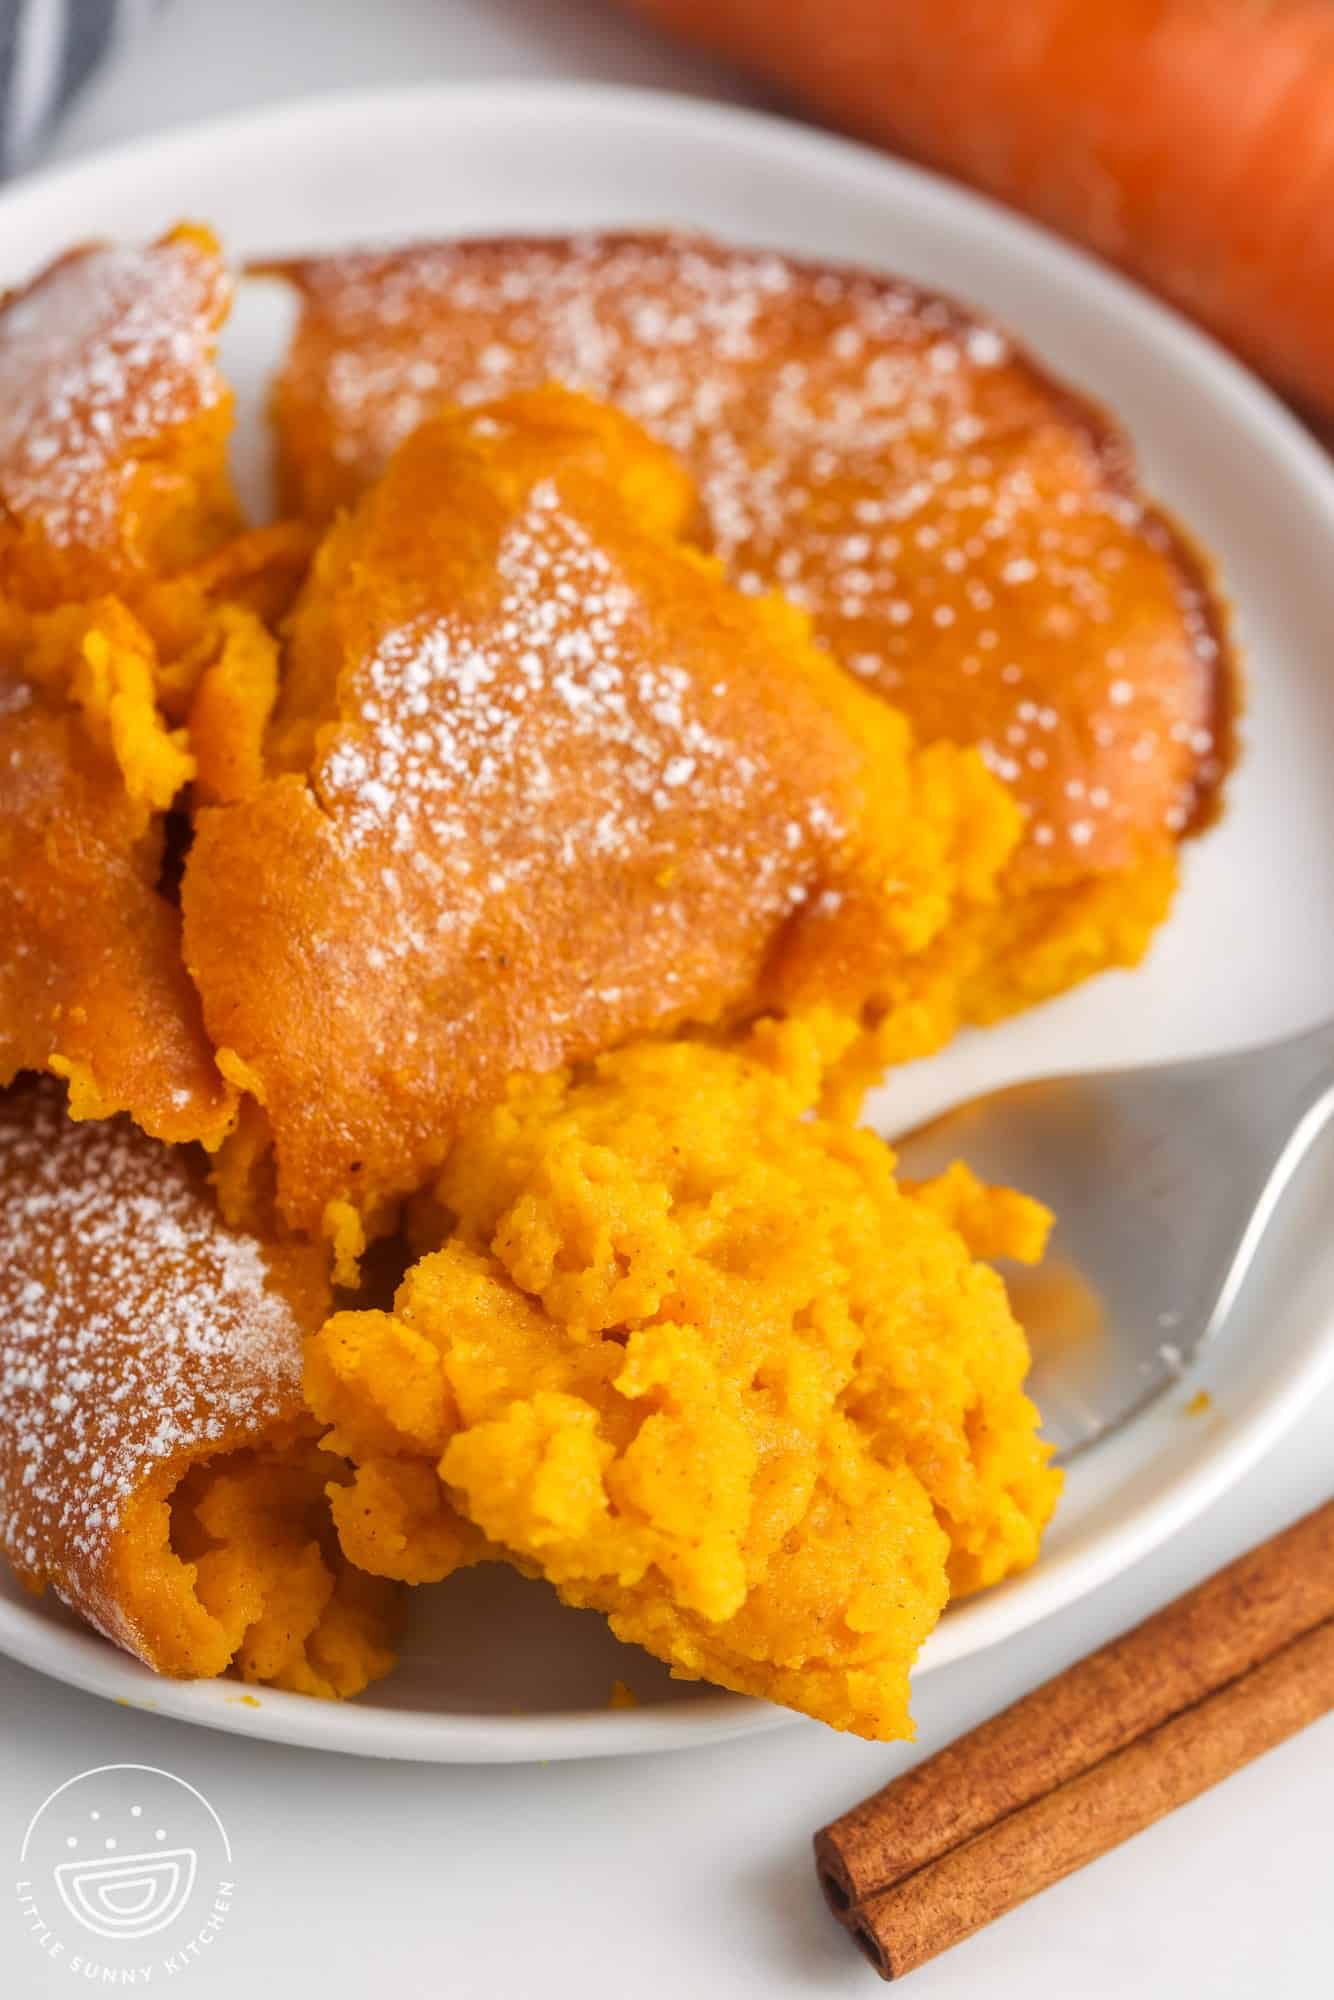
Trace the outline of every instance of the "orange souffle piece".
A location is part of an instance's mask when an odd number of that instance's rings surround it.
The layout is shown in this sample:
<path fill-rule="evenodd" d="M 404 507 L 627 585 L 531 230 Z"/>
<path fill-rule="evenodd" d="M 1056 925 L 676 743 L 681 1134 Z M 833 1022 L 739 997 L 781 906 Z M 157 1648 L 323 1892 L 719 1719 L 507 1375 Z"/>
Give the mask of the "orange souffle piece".
<path fill-rule="evenodd" d="M 919 753 L 904 718 L 863 692 L 811 640 L 803 617 L 777 599 L 744 596 L 674 531 L 691 504 L 690 487 L 672 457 L 616 411 L 552 388 L 436 419 L 413 434 L 355 509 L 329 533 L 291 624 L 287 678 L 269 741 L 274 774 L 245 800 L 200 813 L 183 883 L 186 955 L 224 1071 L 260 1106 L 274 1139 L 280 1208 L 292 1224 L 333 1235 L 353 1257 L 361 1227 L 438 1165 L 464 1110 L 499 1096 L 511 1071 L 548 1069 L 631 1038 L 696 1022 L 724 1027 L 767 1006 L 834 1012 L 855 1031 L 861 1016 L 913 1009 L 917 969 L 956 916 L 986 904 L 1019 831 L 1019 814 L 976 754 L 944 745 Z"/>

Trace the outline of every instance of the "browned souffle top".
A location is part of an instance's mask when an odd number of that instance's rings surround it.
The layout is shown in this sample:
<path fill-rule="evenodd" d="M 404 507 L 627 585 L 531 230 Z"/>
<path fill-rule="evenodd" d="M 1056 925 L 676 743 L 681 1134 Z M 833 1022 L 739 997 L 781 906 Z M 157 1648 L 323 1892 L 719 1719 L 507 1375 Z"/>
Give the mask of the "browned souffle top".
<path fill-rule="evenodd" d="M 616 402 L 683 458 L 700 493 L 696 531 L 744 590 L 782 589 L 851 671 L 906 710 L 924 737 L 975 743 L 1025 807 L 1029 833 L 1011 873 L 1014 887 L 1067 881 L 1128 866 L 1146 843 L 1173 841 L 1212 818 L 1232 749 L 1233 680 L 1222 609 L 1202 562 L 1168 519 L 1138 492 L 1129 441 L 1108 418 L 1039 369 L 1001 328 L 899 280 L 676 236 L 591 236 L 549 241 L 478 241 L 308 259 L 272 266 L 300 288 L 304 312 L 275 396 L 286 498 L 300 511 L 323 519 L 375 477 L 393 446 L 444 401 L 474 402 L 551 379 Z"/>

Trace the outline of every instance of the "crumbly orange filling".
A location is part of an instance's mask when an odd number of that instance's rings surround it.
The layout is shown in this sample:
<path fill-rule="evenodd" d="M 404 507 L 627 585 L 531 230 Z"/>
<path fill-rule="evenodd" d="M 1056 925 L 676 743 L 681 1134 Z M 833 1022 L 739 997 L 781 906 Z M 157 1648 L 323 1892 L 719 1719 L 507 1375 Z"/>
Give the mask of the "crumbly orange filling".
<path fill-rule="evenodd" d="M 0 596 L 0 760 L 7 774 L 0 801 L 0 1082 L 26 1069 L 48 1070 L 68 1081 L 72 1116 L 99 1119 L 127 1109 L 144 1131 L 170 1142 L 198 1139 L 215 1148 L 236 1117 L 237 1093 L 220 1074 L 182 956 L 179 915 L 162 886 L 168 846 L 185 824 L 167 815 L 184 801 L 236 798 L 259 782 L 261 741 L 278 686 L 278 646 L 268 625 L 289 598 L 310 541 L 304 531 L 281 527 L 239 536 L 185 573 L 139 584 L 124 596 L 106 595 L 33 612 Z"/>
<path fill-rule="evenodd" d="M 332 1534 L 326 1493 L 330 1462 L 309 1437 L 299 1436 L 195 1463 L 169 1492 L 173 1469 L 150 1481 L 127 1505 L 113 1560 L 119 1614 L 141 1635 L 158 1671 L 183 1676 L 209 1676 L 230 1672 L 243 1681 L 327 1697 L 347 1697 L 387 1673 L 393 1663 L 399 1609 L 392 1585 L 352 1569 Z"/>
<path fill-rule="evenodd" d="M 1032 1257 L 1046 1230 L 1037 1206 L 958 1176 L 937 1190 L 903 1191 L 882 1140 L 808 1115 L 822 1068 L 805 1027 L 788 1022 L 737 1052 L 693 1042 L 643 1044 L 597 1060 L 587 1071 L 513 1083 L 503 1105 L 467 1126 L 435 1189 L 450 1239 L 409 1273 L 390 1312 L 338 1313 L 307 1346 L 306 1398 L 356 1475 L 329 1496 L 345 1553 L 370 1570 L 419 1582 L 497 1553 L 553 1582 L 567 1602 L 602 1609 L 619 1637 L 645 1645 L 683 1674 L 773 1699 L 870 1737 L 908 1734 L 908 1668 L 950 1594 L 982 1587 L 1032 1561 L 1059 1485 L 1022 1386 L 1029 1352 L 996 1273 L 971 1258 L 966 1232 L 989 1252 Z"/>

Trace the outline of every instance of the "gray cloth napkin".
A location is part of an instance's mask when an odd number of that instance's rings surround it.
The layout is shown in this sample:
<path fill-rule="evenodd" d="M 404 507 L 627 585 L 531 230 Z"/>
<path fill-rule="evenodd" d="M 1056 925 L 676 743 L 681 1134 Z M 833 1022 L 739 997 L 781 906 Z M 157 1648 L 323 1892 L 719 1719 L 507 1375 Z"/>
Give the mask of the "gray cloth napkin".
<path fill-rule="evenodd" d="M 0 0 L 0 172 L 9 173 L 25 165 L 48 125 L 96 71 L 119 41 L 156 11 L 164 0 Z"/>

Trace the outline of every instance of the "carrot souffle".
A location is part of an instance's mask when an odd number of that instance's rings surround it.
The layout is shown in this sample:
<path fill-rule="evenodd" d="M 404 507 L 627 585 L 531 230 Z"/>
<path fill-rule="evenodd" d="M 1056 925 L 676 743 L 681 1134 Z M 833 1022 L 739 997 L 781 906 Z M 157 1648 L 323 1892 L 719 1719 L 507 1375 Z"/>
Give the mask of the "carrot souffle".
<path fill-rule="evenodd" d="M 247 523 L 226 472 L 233 402 L 214 355 L 234 284 L 216 239 L 191 224 L 144 248 L 80 248 L 0 305 L 0 1294 L 0 1543 L 14 1568 L 155 1669 L 345 1698 L 387 1672 L 414 1593 L 480 1561 L 509 1563 L 672 1667 L 876 1738 L 909 1734 L 908 1671 L 946 1603 L 1031 1564 L 1060 1487 L 1024 1384 L 1029 1350 L 992 1259 L 1038 1260 L 1051 1218 L 1020 1192 L 982 1186 L 961 1162 L 933 1184 L 900 1184 L 890 1147 L 858 1122 L 864 1091 L 896 1063 L 1143 953 L 1172 901 L 1180 844 L 1213 817 L 1232 745 L 1233 677 L 1217 595 L 1186 539 L 1138 490 L 1125 437 L 989 323 L 897 280 L 669 235 L 431 245 L 266 266 L 300 293 L 301 319 L 273 391 L 282 517 Z"/>

